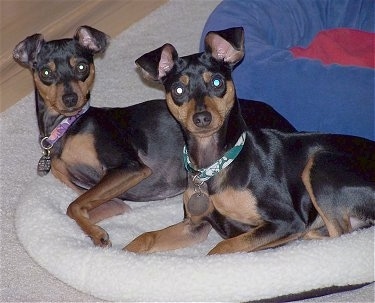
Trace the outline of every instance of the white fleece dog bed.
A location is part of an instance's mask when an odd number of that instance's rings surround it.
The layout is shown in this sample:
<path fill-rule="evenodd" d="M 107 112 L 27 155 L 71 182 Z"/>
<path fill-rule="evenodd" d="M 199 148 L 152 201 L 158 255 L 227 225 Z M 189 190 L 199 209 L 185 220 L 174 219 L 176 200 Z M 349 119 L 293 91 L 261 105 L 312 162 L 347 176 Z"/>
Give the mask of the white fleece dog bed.
<path fill-rule="evenodd" d="M 84 235 L 74 221 L 65 215 L 66 208 L 76 195 L 57 180 L 50 174 L 31 183 L 25 190 L 16 214 L 16 228 L 20 240 L 32 258 L 54 276 L 77 289 L 105 300 L 118 301 L 221 301 L 237 302 L 272 298 L 335 286 L 357 285 L 374 281 L 374 228 L 358 231 L 338 238 L 319 241 L 298 241 L 280 248 L 252 253 L 242 253 L 218 256 L 204 256 L 221 238 L 212 230 L 208 240 L 197 246 L 171 252 L 148 255 L 139 255 L 122 251 L 122 247 L 136 236 L 145 231 L 162 228 L 180 221 L 183 215 L 181 196 L 161 201 L 146 203 L 131 203 L 132 212 L 104 221 L 100 224 L 109 234 L 113 244 L 113 248 L 105 249 L 94 247 L 90 239 Z"/>
<path fill-rule="evenodd" d="M 221 239 L 212 231 L 207 241 L 192 248 L 152 255 L 137 255 L 121 251 L 122 247 L 139 234 L 147 230 L 161 228 L 180 221 L 183 215 L 181 197 L 150 203 L 132 203 L 133 212 L 104 222 L 100 224 L 109 232 L 113 245 L 111 249 L 95 248 L 74 222 L 65 215 L 66 207 L 77 195 L 50 175 L 40 178 L 36 176 L 35 166 L 40 157 L 34 108 L 34 98 L 32 94 L 1 116 L 0 170 L 2 195 L 0 201 L 1 244 L 0 301 L 88 301 L 92 299 L 63 286 L 30 262 L 13 235 L 14 208 L 18 207 L 15 218 L 18 237 L 31 257 L 54 276 L 77 289 L 105 300 L 120 301 L 234 301 L 260 300 L 334 286 L 358 285 L 374 280 L 374 229 L 365 230 L 333 240 L 296 242 L 280 248 L 255 253 L 205 257 L 206 253 Z M 172 42 L 184 56 L 196 51 L 203 24 L 209 14 L 219 1 L 215 0 L 199 1 L 186 1 L 172 0 L 113 40 L 104 58 L 97 59 L 97 79 L 92 95 L 92 104 L 96 106 L 126 106 L 137 102 L 142 89 L 142 100 L 165 96 L 163 92 L 147 88 L 134 74 L 134 60 L 146 51 L 156 48 L 166 42 Z M 340 302 L 359 301 L 373 301 L 373 284 L 360 290 L 337 295 Z"/>

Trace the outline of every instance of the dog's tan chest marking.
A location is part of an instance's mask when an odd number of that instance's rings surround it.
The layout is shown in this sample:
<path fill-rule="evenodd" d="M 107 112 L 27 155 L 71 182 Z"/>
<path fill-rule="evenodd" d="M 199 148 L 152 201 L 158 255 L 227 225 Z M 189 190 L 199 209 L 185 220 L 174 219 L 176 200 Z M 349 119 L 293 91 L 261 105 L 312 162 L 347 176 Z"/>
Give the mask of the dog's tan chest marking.
<path fill-rule="evenodd" d="M 254 195 L 249 190 L 245 190 L 239 191 L 232 188 L 229 188 L 217 194 L 209 196 L 215 208 L 223 215 L 232 219 L 246 224 L 257 225 L 261 224 L 262 219 L 257 210 L 257 201 Z"/>
<path fill-rule="evenodd" d="M 95 148 L 95 140 L 93 134 L 78 134 L 68 138 L 64 146 L 63 151 L 61 155 L 61 159 L 68 163 L 75 164 L 84 164 L 95 168 L 100 168 L 100 164 Z"/>

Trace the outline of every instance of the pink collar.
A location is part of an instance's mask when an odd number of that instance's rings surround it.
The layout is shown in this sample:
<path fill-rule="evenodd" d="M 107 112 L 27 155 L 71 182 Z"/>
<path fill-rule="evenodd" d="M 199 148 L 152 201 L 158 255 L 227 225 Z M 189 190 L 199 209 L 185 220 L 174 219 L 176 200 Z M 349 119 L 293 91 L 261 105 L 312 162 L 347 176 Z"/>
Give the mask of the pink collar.
<path fill-rule="evenodd" d="M 53 146 L 66 132 L 73 123 L 82 115 L 88 110 L 90 106 L 90 104 L 88 101 L 85 105 L 77 114 L 73 116 L 67 117 L 60 122 L 52 131 L 50 135 L 43 138 L 41 140 L 40 144 L 43 150 L 50 150 Z"/>

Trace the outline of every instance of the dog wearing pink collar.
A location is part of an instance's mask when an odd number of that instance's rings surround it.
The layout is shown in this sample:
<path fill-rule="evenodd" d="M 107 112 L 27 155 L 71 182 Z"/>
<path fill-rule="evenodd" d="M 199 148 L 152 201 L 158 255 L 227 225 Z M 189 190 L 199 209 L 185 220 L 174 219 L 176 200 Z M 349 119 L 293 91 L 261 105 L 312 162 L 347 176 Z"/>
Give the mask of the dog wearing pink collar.
<path fill-rule="evenodd" d="M 36 111 L 39 130 L 39 140 L 42 151 L 42 155 L 37 166 L 38 175 L 44 176 L 51 170 L 54 176 L 78 192 L 79 196 L 68 206 L 67 213 L 92 240 L 94 244 L 102 247 L 111 245 L 108 233 L 95 223 L 106 218 L 124 213 L 130 208 L 121 200 L 146 201 L 162 199 L 176 195 L 182 192 L 186 186 L 186 173 L 184 169 L 181 155 L 183 140 L 178 124 L 170 115 L 164 100 L 153 100 L 125 108 L 98 108 L 89 106 L 90 92 L 95 78 L 94 56 L 105 51 L 110 39 L 105 33 L 88 26 L 81 26 L 77 30 L 73 38 L 49 41 L 45 41 L 41 34 L 35 34 L 20 42 L 13 51 L 14 59 L 31 70 L 35 86 Z M 173 140 L 168 141 L 165 137 L 165 133 L 173 135 Z"/>

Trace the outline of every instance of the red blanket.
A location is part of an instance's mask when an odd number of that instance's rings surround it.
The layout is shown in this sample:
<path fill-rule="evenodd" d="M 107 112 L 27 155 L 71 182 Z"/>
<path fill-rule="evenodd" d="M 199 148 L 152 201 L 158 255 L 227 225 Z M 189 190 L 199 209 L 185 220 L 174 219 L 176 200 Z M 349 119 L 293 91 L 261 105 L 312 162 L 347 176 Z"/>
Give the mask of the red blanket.
<path fill-rule="evenodd" d="M 332 29 L 319 32 L 312 42 L 307 48 L 297 47 L 290 48 L 294 57 L 299 58 L 301 57 L 306 58 L 317 59 L 321 61 L 325 64 L 330 64 L 334 63 L 344 65 L 350 65 L 375 68 L 374 57 L 375 33 L 372 33 L 358 30 L 343 28 L 336 29 Z"/>

